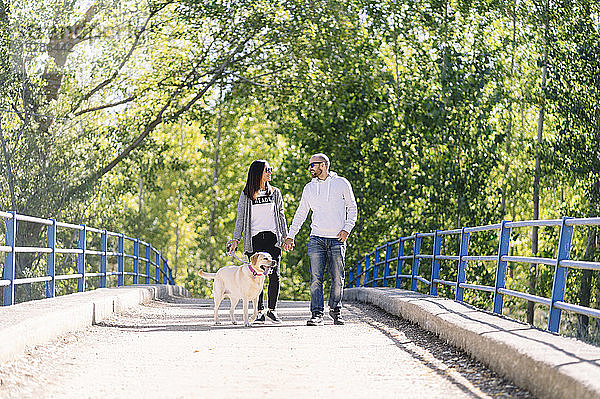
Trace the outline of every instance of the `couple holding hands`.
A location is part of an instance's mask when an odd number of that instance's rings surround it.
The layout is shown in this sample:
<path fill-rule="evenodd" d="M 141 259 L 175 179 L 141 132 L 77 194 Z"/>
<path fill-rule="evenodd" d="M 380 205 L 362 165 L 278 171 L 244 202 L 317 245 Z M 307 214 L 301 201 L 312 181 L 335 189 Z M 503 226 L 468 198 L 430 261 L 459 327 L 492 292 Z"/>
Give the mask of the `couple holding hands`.
<path fill-rule="evenodd" d="M 324 154 L 316 154 L 310 157 L 308 167 L 312 180 L 305 185 L 298 208 L 288 232 L 281 191 L 270 184 L 273 170 L 269 163 L 263 160 L 254 160 L 249 168 L 247 182 L 239 198 L 236 222 L 232 241 L 229 247 L 229 254 L 233 255 L 241 238 L 243 237 L 243 251 L 248 257 L 257 252 L 268 252 L 278 264 L 269 276 L 267 317 L 277 323 L 282 322 L 275 311 L 280 289 L 280 260 L 281 250 L 291 251 L 295 245 L 294 239 L 312 209 L 311 231 L 308 243 L 308 255 L 311 278 L 310 292 L 312 317 L 307 321 L 307 325 L 315 326 L 323 324 L 324 305 L 323 292 L 324 271 L 327 265 L 331 279 L 331 286 L 328 303 L 330 315 L 336 324 L 344 324 L 341 314 L 341 307 L 344 279 L 346 240 L 357 220 L 357 205 L 350 183 L 344 178 L 329 170 L 330 164 L 329 158 Z M 256 321 L 265 322 L 263 298 L 264 294 L 260 293 L 258 307 L 260 314 Z"/>

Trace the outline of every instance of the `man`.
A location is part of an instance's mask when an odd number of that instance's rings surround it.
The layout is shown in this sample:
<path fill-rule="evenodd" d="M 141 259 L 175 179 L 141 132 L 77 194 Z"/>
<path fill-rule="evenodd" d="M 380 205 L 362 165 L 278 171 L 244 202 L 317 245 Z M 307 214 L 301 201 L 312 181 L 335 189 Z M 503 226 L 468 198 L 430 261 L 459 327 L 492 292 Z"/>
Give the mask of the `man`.
<path fill-rule="evenodd" d="M 312 211 L 311 233 L 308 244 L 309 265 L 311 276 L 311 285 L 310 289 L 312 318 L 307 321 L 307 325 L 311 326 L 322 325 L 324 310 L 323 287 L 324 272 L 327 265 L 332 280 L 328 303 L 330 315 L 336 325 L 343 325 L 344 321 L 341 315 L 341 308 L 344 280 L 346 241 L 357 219 L 357 205 L 350 183 L 344 178 L 329 170 L 330 163 L 328 157 L 323 154 L 316 154 L 310 157 L 308 168 L 313 179 L 304 187 L 300 203 L 294 217 L 284 244 L 284 249 L 290 250 L 295 246 L 294 239 L 311 209 Z"/>

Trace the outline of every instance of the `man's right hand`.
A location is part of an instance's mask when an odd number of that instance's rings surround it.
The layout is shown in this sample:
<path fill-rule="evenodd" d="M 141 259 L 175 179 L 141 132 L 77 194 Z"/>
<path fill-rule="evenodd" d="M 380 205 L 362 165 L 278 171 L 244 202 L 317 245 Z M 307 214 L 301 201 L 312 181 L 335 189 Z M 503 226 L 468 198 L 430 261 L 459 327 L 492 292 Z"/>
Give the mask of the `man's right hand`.
<path fill-rule="evenodd" d="M 286 238 L 283 244 L 283 249 L 287 251 L 291 251 L 294 247 L 295 245 L 294 240 L 295 239 L 287 237 L 289 238 Z"/>

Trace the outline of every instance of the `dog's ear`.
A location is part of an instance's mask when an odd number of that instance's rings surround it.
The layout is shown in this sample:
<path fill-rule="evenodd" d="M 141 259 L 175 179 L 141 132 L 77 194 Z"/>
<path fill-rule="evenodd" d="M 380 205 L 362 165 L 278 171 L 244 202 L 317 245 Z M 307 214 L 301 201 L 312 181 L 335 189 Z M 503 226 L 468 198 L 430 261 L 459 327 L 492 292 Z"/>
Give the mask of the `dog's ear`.
<path fill-rule="evenodd" d="M 250 258 L 250 263 L 254 266 L 255 266 L 259 257 L 259 253 L 257 253 L 253 254 Z"/>

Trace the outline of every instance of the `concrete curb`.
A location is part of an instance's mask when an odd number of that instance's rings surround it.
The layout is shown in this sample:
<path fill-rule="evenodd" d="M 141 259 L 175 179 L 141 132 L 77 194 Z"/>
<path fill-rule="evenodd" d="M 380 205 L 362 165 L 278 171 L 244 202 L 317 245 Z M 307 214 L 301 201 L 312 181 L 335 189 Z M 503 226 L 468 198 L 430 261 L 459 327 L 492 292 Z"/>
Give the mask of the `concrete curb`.
<path fill-rule="evenodd" d="M 437 335 L 449 343 L 463 350 L 492 369 L 540 398 L 600 398 L 600 348 L 572 339 L 534 328 L 526 324 L 476 309 L 468 305 L 451 300 L 393 288 L 376 288 L 359 287 L 344 290 L 344 299 L 374 304 L 387 312 L 404 318 Z"/>
<path fill-rule="evenodd" d="M 7 361 L 23 353 L 26 348 L 46 342 L 64 333 L 81 329 L 98 322 L 113 314 L 152 300 L 161 299 L 173 296 L 179 296 L 190 297 L 189 292 L 184 288 L 178 286 L 164 285 L 137 285 L 115 288 L 106 288 L 47 299 L 32 301 L 5 307 L 0 307 L 0 363 Z"/>

